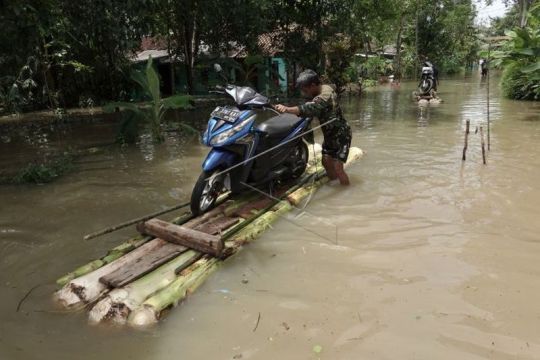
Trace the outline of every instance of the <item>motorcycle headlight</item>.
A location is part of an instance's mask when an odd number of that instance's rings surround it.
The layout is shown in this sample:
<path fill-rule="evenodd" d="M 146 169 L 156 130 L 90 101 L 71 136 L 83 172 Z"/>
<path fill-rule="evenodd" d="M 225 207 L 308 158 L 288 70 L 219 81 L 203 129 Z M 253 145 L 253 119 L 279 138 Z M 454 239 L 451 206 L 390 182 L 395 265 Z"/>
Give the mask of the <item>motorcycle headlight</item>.
<path fill-rule="evenodd" d="M 223 132 L 215 136 L 210 140 L 210 144 L 213 146 L 217 146 L 222 143 L 223 143 L 235 135 L 243 130 L 250 124 L 252 119 L 253 119 L 253 116 L 249 117 L 230 129 Z"/>

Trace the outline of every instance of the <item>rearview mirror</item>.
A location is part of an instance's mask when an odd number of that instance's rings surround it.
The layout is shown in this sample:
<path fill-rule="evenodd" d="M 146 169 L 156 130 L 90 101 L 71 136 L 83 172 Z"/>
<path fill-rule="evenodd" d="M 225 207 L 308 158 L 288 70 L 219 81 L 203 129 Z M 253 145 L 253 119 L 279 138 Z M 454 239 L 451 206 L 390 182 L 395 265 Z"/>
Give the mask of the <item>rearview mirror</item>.
<path fill-rule="evenodd" d="M 219 73 L 222 72 L 222 68 L 220 64 L 215 63 L 214 66 L 214 70 Z"/>

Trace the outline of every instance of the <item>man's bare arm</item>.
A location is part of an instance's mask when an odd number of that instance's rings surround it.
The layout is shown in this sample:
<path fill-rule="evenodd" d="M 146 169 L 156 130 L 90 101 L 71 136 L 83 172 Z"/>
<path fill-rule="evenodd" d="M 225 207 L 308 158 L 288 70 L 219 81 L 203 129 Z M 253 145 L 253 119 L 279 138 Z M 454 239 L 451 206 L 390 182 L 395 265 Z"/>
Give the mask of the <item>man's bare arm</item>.
<path fill-rule="evenodd" d="M 275 108 L 278 112 L 283 113 L 290 113 L 299 116 L 300 114 L 300 110 L 298 106 L 290 107 L 280 104 L 276 105 L 275 104 Z"/>

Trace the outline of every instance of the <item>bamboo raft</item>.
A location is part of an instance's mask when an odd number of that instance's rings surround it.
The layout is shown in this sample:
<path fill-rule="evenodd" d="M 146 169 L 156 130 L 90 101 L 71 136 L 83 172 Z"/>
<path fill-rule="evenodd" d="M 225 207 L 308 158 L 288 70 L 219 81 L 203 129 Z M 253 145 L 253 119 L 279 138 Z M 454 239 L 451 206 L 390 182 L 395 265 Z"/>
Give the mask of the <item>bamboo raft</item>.
<path fill-rule="evenodd" d="M 440 104 L 442 101 L 440 97 L 434 92 L 433 94 L 427 95 L 422 95 L 418 94 L 415 90 L 415 92 L 413 92 L 413 100 L 417 102 L 420 105 L 436 104 Z"/>
<path fill-rule="evenodd" d="M 328 181 L 321 164 L 320 147 L 310 154 L 310 161 L 305 174 L 296 184 L 282 187 L 274 192 L 274 199 L 255 193 L 249 193 L 238 199 L 226 201 L 202 216 L 194 217 L 190 214 L 181 215 L 169 223 L 158 219 L 153 219 L 137 225 L 137 229 L 143 234 L 128 240 L 111 250 L 103 257 L 85 264 L 57 280 L 60 289 L 54 293 L 54 299 L 62 307 L 69 310 L 88 310 L 89 322 L 93 324 L 106 323 L 143 327 L 157 323 L 166 309 L 175 306 L 193 292 L 228 258 L 236 253 L 246 244 L 255 239 L 281 216 L 294 208 L 305 198 Z M 359 148 L 351 148 L 346 167 L 364 155 Z M 191 237 L 202 234 L 195 242 Z"/>

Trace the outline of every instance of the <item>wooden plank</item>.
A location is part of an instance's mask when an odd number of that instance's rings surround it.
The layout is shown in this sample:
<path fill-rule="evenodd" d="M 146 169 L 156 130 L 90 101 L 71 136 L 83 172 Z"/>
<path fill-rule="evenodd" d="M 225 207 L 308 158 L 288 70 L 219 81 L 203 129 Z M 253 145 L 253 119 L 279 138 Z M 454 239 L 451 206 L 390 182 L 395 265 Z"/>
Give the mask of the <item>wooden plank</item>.
<path fill-rule="evenodd" d="M 251 218 L 253 215 L 253 213 L 265 208 L 271 204 L 276 201 L 264 196 L 263 198 L 245 205 L 235 211 L 234 215 L 241 217 L 245 219 Z"/>
<path fill-rule="evenodd" d="M 141 233 L 155 236 L 161 239 L 177 244 L 182 245 L 201 252 L 214 256 L 219 257 L 223 249 L 223 242 L 220 236 L 213 235 L 205 233 L 189 228 L 170 223 L 157 219 L 151 219 L 151 220 L 138 224 L 136 229 Z"/>
<path fill-rule="evenodd" d="M 161 239 L 155 239 L 160 241 L 160 245 L 151 252 L 147 253 L 140 257 L 133 259 L 120 268 L 100 278 L 99 281 L 107 286 L 115 288 L 121 287 L 141 277 L 187 250 L 187 247 L 165 241 Z"/>
<path fill-rule="evenodd" d="M 123 267 L 100 278 L 99 281 L 103 284 L 114 288 L 121 287 L 143 276 L 148 273 L 187 250 L 187 247 L 158 238 L 154 240 L 159 244 L 156 249 L 140 258 L 134 259 L 123 265 Z M 186 226 L 195 226 L 205 233 L 215 235 L 238 222 L 239 218 L 224 217 L 220 216 L 224 205 L 198 218 L 196 222 L 186 223 Z"/>
<path fill-rule="evenodd" d="M 103 284 L 114 288 L 121 287 L 145 275 L 190 248 L 216 256 L 220 256 L 223 248 L 223 243 L 219 237 L 209 238 L 205 238 L 212 244 L 208 247 L 203 240 L 203 245 L 192 244 L 189 240 L 175 238 L 174 232 L 179 229 L 173 229 L 173 239 L 161 231 L 159 235 L 137 227 L 141 232 L 158 237 L 153 241 L 157 241 L 159 245 L 151 252 L 146 254 L 142 257 L 134 259 L 127 263 L 121 268 L 102 277 L 98 280 Z M 253 211 L 263 209 L 273 201 L 264 197 L 246 204 L 237 210 L 233 216 L 223 216 L 223 209 L 228 203 L 223 204 L 215 209 L 185 224 L 180 231 L 185 235 L 185 231 L 188 230 L 188 237 L 199 237 L 204 233 L 210 236 L 218 234 L 238 223 L 241 217 L 248 218 L 253 216 Z M 160 226 L 168 227 L 170 225 L 175 225 L 156 219 L 151 219 L 160 222 Z M 284 192 L 284 189 L 279 189 L 276 195 L 279 196 Z M 191 227 L 193 227 L 193 231 L 189 231 Z M 163 236 L 169 238 L 164 240 Z"/>
<path fill-rule="evenodd" d="M 206 222 L 210 219 L 218 217 L 223 215 L 223 212 L 225 208 L 229 205 L 230 205 L 230 201 L 226 201 L 226 202 L 209 211 L 205 213 L 204 214 L 192 219 L 184 224 L 183 226 L 189 228 L 194 228 L 197 226 Z"/>
<path fill-rule="evenodd" d="M 220 233 L 239 222 L 241 218 L 235 217 L 223 216 L 212 220 L 206 223 L 198 225 L 193 229 L 205 233 L 215 235 Z"/>
<path fill-rule="evenodd" d="M 158 238 L 154 240 L 159 244 L 156 249 L 144 256 L 144 258 L 131 259 L 131 261 L 125 264 L 121 268 L 102 277 L 98 280 L 103 284 L 114 288 L 123 286 L 139 278 L 152 271 L 156 268 L 187 250 L 187 247 Z M 227 222 L 220 217 L 221 216 L 225 203 L 212 210 L 212 211 L 185 224 L 185 226 L 190 227 L 195 226 L 200 227 L 204 227 L 205 223 L 208 221 L 214 224 L 204 231 L 213 231 L 209 234 L 214 234 L 218 233 L 222 226 L 227 226 Z"/>

